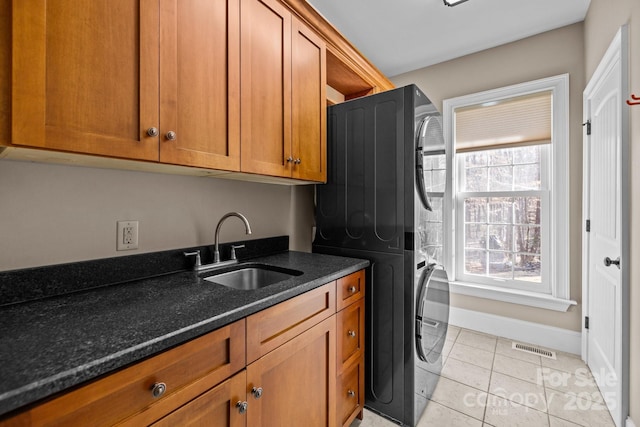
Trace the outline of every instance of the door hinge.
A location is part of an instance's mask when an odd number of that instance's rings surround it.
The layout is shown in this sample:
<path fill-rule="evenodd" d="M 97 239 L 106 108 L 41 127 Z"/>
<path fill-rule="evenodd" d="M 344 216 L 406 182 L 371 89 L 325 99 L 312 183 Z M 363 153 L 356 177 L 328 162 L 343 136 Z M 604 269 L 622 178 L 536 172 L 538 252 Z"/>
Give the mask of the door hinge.
<path fill-rule="evenodd" d="M 587 316 L 585 316 L 585 321 L 584 325 L 585 329 L 589 329 L 589 317 Z"/>
<path fill-rule="evenodd" d="M 590 232 L 591 226 L 590 220 L 586 220 L 586 232 Z"/>
<path fill-rule="evenodd" d="M 581 125 L 585 126 L 586 124 L 586 133 L 587 135 L 591 135 L 591 122 L 592 121 L 588 120 L 586 122 Z"/>

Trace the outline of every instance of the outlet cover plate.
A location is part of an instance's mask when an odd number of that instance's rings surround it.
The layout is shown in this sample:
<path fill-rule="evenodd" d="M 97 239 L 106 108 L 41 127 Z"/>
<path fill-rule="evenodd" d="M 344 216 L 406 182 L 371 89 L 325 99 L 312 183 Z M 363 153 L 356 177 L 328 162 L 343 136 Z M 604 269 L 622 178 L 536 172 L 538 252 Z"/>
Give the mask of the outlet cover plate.
<path fill-rule="evenodd" d="M 129 250 L 138 249 L 138 221 L 117 221 L 117 251 Z"/>

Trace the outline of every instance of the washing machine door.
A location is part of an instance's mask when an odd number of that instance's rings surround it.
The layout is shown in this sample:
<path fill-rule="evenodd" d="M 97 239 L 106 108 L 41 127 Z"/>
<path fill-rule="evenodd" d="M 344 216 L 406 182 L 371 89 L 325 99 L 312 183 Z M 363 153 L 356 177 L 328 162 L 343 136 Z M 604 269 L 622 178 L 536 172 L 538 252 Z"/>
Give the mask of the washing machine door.
<path fill-rule="evenodd" d="M 442 265 L 430 264 L 423 271 L 419 280 L 416 305 L 416 324 L 415 341 L 417 356 L 423 361 L 430 363 L 436 363 L 441 356 L 447 333 L 449 314 L 449 282 L 447 273 Z"/>

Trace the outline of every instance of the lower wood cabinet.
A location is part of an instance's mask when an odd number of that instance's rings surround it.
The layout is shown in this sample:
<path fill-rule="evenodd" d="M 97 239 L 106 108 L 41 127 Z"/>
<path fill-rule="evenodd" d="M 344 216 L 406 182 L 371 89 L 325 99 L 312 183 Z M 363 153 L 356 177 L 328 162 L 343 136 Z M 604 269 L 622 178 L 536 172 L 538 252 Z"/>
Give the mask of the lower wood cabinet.
<path fill-rule="evenodd" d="M 154 427 L 193 427 L 197 426 L 218 427 L 245 427 L 247 417 L 245 395 L 246 373 L 244 370 L 208 391 L 152 425 Z"/>
<path fill-rule="evenodd" d="M 243 319 L 97 380 L 30 409 L 14 417 L 0 422 L 1 427 L 27 426 L 104 427 L 116 425 L 133 426 L 148 425 L 195 398 L 244 368 L 245 364 L 245 320 Z"/>
<path fill-rule="evenodd" d="M 365 400 L 364 377 L 365 319 L 364 282 L 364 271 L 360 271 L 337 280 L 338 289 L 337 293 L 338 307 L 343 307 L 337 314 L 337 369 L 338 377 L 336 399 L 337 397 L 337 426 L 349 426 L 356 417 L 362 419 Z"/>
<path fill-rule="evenodd" d="M 337 314 L 338 323 L 339 327 L 338 331 L 339 333 L 337 342 L 338 348 L 338 360 L 340 372 L 353 363 L 357 363 L 359 359 L 363 356 L 364 346 L 364 300 L 360 299 Z"/>
<path fill-rule="evenodd" d="M 323 427 L 335 425 L 335 387 L 336 383 L 335 316 L 332 316 L 254 362 L 247 367 L 247 399 L 249 406 L 247 421 L 249 426 L 288 426 Z"/>
<path fill-rule="evenodd" d="M 337 387 L 337 404 L 338 426 L 349 426 L 356 416 L 362 419 L 364 404 L 364 364 L 362 359 L 358 359 L 357 361 L 349 366 L 338 376 Z"/>
<path fill-rule="evenodd" d="M 135 427 L 142 426 L 166 427 L 171 426 L 253 427 L 290 426 L 329 427 L 349 425 L 357 415 L 361 418 L 364 405 L 364 272 L 357 273 L 319 287 L 78 388 L 31 407 L 14 416 L 0 420 L 0 427 L 105 426 Z M 336 313 L 336 305 L 345 298 L 336 289 L 342 281 L 350 286 L 357 284 L 357 298 L 349 298 L 350 303 Z"/>
<path fill-rule="evenodd" d="M 247 363 L 250 363 L 280 346 L 324 319 L 335 315 L 336 309 L 335 294 L 335 282 L 329 283 L 247 317 Z"/>

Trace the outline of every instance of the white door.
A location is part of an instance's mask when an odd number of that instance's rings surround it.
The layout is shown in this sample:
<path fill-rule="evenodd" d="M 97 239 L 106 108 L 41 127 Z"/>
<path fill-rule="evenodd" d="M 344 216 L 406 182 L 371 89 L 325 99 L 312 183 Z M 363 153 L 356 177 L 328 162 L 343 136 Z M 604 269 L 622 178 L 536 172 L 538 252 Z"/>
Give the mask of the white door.
<path fill-rule="evenodd" d="M 621 50 L 620 41 L 617 37 L 584 92 L 585 117 L 590 123 L 590 135 L 586 135 L 584 176 L 585 182 L 584 203 L 585 217 L 589 221 L 585 231 L 583 265 L 585 292 L 585 315 L 588 319 L 588 327 L 585 331 L 586 337 L 586 360 L 600 388 L 614 420 L 618 426 L 622 426 L 623 347 L 622 343 L 623 329 L 622 280 L 621 267 L 626 268 L 622 254 L 622 234 L 629 231 L 623 226 L 622 195 L 623 188 L 622 153 L 622 111 L 623 107 Z"/>

